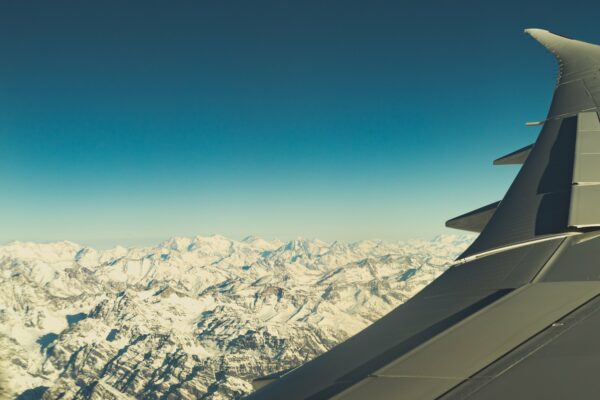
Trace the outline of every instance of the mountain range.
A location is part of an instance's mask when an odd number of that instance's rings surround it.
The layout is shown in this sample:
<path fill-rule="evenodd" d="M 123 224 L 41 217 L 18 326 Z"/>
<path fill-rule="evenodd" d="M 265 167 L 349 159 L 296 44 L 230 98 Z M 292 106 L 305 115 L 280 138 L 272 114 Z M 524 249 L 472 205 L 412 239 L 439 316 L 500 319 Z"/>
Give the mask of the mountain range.
<path fill-rule="evenodd" d="M 301 238 L 287 242 L 266 240 L 252 236 L 238 241 L 216 235 L 208 237 L 172 238 L 154 247 L 98 250 L 67 241 L 51 243 L 13 242 L 0 247 L 0 361 L 9 394 L 12 398 L 80 399 L 229 399 L 242 397 L 253 390 L 251 382 L 254 378 L 296 367 L 343 341 L 407 300 L 448 268 L 454 259 L 473 240 L 473 236 L 439 236 L 430 241 L 416 240 L 397 242 L 366 240 L 353 243 L 332 242 Z"/>

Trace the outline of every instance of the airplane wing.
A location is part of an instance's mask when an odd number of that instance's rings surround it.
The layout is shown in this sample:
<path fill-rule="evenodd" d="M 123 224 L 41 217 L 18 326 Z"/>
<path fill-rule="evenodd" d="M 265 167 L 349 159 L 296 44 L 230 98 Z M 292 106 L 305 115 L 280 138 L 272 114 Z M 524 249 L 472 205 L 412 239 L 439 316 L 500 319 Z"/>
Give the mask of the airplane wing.
<path fill-rule="evenodd" d="M 502 200 L 448 221 L 449 226 L 480 232 L 479 236 L 447 271 L 414 297 L 353 337 L 300 367 L 271 379 L 269 383 L 250 395 L 247 399 L 370 399 L 474 399 L 541 398 L 545 399 L 596 398 L 600 395 L 600 171 L 600 46 L 562 37 L 541 29 L 527 29 L 527 33 L 552 52 L 559 62 L 560 72 L 550 110 L 535 143 L 497 160 L 497 164 L 524 164 Z"/>

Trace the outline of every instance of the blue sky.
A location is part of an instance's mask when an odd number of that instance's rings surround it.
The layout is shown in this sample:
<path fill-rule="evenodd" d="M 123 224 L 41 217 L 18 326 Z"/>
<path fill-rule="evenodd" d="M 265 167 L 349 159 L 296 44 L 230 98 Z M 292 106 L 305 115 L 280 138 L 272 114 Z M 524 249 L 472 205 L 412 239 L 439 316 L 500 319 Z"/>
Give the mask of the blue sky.
<path fill-rule="evenodd" d="M 517 171 L 515 167 L 492 167 L 491 160 L 534 141 L 539 128 L 525 128 L 525 121 L 545 118 L 557 72 L 554 59 L 522 31 L 527 27 L 537 27 L 600 44 L 598 3 L 447 1 L 259 1 L 0 2 L 0 243 L 12 240 L 70 240 L 101 247 L 119 243 L 134 245 L 154 243 L 173 235 L 221 234 L 238 239 L 250 234 L 271 238 L 314 237 L 330 240 L 425 238 L 450 231 L 442 227 L 446 219 L 501 198 Z"/>

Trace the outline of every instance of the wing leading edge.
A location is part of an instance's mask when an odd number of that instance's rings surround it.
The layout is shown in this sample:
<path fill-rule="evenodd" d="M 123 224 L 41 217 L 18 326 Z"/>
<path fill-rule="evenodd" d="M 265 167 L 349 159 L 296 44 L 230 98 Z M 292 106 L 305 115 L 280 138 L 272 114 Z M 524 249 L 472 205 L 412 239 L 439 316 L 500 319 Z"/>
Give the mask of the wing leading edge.
<path fill-rule="evenodd" d="M 287 373 L 250 395 L 247 399 L 398 399 L 498 399 L 512 396 L 534 398 L 572 398 L 571 394 L 590 397 L 600 392 L 600 381 L 591 375 L 600 368 L 600 345 L 595 336 L 600 326 L 600 232 L 600 172 L 600 121 L 596 104 L 600 104 L 600 47 L 536 29 L 527 29 L 528 33 L 552 52 L 559 62 L 560 72 L 550 110 L 536 142 L 497 164 L 523 163 L 518 175 L 501 201 L 449 221 L 451 226 L 482 232 L 450 269 L 414 297 L 353 337 L 304 365 Z"/>

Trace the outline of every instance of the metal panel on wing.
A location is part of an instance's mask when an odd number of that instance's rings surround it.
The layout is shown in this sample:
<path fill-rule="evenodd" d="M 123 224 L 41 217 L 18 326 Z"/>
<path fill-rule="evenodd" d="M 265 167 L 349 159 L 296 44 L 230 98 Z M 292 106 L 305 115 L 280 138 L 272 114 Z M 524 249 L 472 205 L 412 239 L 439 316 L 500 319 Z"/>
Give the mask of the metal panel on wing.
<path fill-rule="evenodd" d="M 600 247 L 600 232 L 595 231 L 584 234 L 567 237 L 560 248 L 544 268 L 537 278 L 540 281 L 600 281 L 600 258 L 598 254 Z"/>
<path fill-rule="evenodd" d="M 596 298 L 546 330 L 537 337 L 510 353 L 443 397 L 443 400 L 462 400 L 467 398 L 471 400 L 538 399 L 552 400 L 575 399 L 596 399 L 600 392 L 600 381 L 597 374 L 600 369 L 600 341 L 597 336 L 600 331 L 600 300 Z"/>
<path fill-rule="evenodd" d="M 600 123 L 597 112 L 584 112 L 578 114 L 575 152 L 573 172 L 573 184 L 569 214 L 569 227 L 587 227 L 600 225 L 600 172 Z"/>
<path fill-rule="evenodd" d="M 405 392 L 402 385 L 393 385 L 393 391 L 375 390 L 374 386 L 381 381 L 375 380 L 368 384 L 371 388 L 370 400 L 390 400 L 400 398 L 435 398 L 442 395 L 455 386 L 457 380 L 465 380 L 500 357 L 600 293 L 600 282 L 556 282 L 554 283 L 539 283 L 526 286 L 504 297 L 480 312 L 475 314 L 450 328 L 397 360 L 371 374 L 376 377 L 389 378 L 403 378 L 426 377 L 436 379 L 435 392 L 431 386 L 431 382 L 425 380 L 421 382 L 412 381 Z M 361 391 L 358 385 L 340 394 L 337 399 L 354 398 L 353 391 Z"/>
<path fill-rule="evenodd" d="M 516 288 L 528 283 L 537 275 L 540 270 L 553 255 L 564 239 L 558 238 L 489 255 L 463 264 L 451 267 L 421 292 L 419 296 L 437 296 L 441 294 L 462 293 L 468 292 L 472 288 L 496 290 L 501 289 Z"/>

